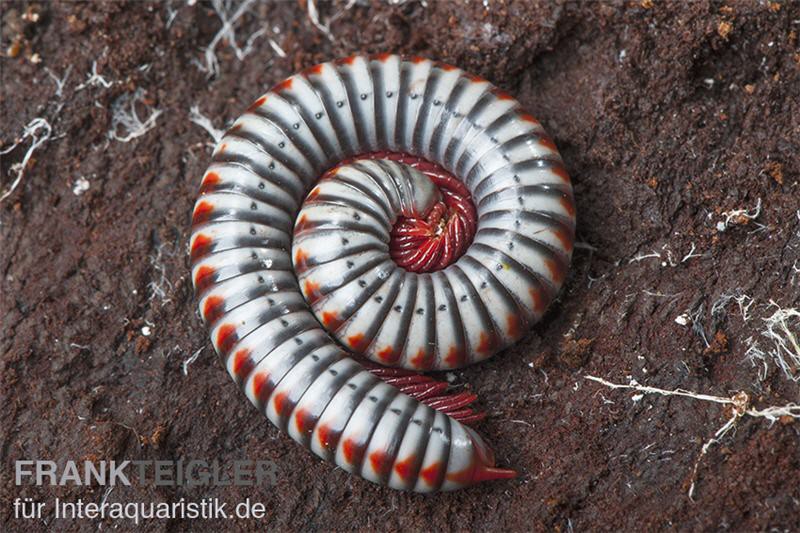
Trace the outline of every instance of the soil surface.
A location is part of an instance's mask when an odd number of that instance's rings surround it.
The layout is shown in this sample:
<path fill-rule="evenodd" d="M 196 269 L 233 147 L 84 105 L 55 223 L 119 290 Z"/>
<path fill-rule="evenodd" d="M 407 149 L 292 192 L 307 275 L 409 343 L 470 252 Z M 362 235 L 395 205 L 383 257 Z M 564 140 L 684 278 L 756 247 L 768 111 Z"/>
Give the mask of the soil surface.
<path fill-rule="evenodd" d="M 232 23 L 239 55 L 225 35 L 214 46 L 219 71 L 208 75 L 205 51 L 223 24 L 209 2 L 2 3 L 2 150 L 2 191 L 9 189 L 30 146 L 47 130 L 43 125 L 23 139 L 26 124 L 43 117 L 53 131 L 31 154 L 16 190 L 0 203 L 2 464 L 1 513 L 5 530 L 135 528 L 133 521 L 54 519 L 52 501 L 167 502 L 215 497 L 231 506 L 248 498 L 265 504 L 267 517 L 211 523 L 250 530 L 384 529 L 393 530 L 791 530 L 800 525 L 800 419 L 745 416 L 702 456 L 701 448 L 735 414 L 731 405 L 607 388 L 585 376 L 728 397 L 743 391 L 754 409 L 800 401 L 800 386 L 776 365 L 774 341 L 762 335 L 776 311 L 800 306 L 800 4 L 761 2 L 480 2 L 320 3 L 309 12 L 306 2 L 254 3 Z M 489 417 L 476 428 L 494 445 L 500 465 L 518 468 L 519 478 L 434 497 L 401 493 L 367 483 L 318 460 L 271 426 L 243 397 L 211 350 L 206 331 L 196 315 L 187 254 L 190 214 L 213 140 L 189 115 L 194 106 L 222 130 L 274 83 L 311 64 L 359 52 L 420 54 L 451 63 L 489 79 L 518 98 L 544 124 L 560 149 L 575 185 L 580 242 L 560 299 L 522 342 L 486 363 L 455 373 L 453 387 L 474 390 Z M 156 487 L 151 484 L 105 487 L 13 485 L 14 461 L 23 459 L 82 460 L 272 460 L 278 467 L 275 487 Z M 13 518 L 13 500 L 21 496 L 49 503 L 42 521 Z M 143 124 L 158 110 L 152 129 L 133 127 L 112 118 L 133 103 Z M 188 520 L 145 520 L 143 530 L 188 530 L 202 523 Z M 787 331 L 799 333 L 790 316 Z"/>

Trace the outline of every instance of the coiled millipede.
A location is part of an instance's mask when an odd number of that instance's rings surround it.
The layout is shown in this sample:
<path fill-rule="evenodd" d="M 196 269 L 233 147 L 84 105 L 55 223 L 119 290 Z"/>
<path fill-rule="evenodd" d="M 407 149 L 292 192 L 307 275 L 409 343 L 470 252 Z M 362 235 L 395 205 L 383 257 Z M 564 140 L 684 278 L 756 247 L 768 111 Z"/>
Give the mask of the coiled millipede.
<path fill-rule="evenodd" d="M 556 148 L 539 123 L 512 98 L 486 81 L 444 63 L 388 55 L 355 56 L 313 67 L 278 84 L 239 117 L 217 146 L 194 208 L 191 242 L 192 274 L 202 316 L 210 329 L 213 345 L 246 395 L 274 424 L 317 455 L 371 481 L 396 488 L 424 492 L 457 489 L 483 480 L 512 477 L 516 472 L 495 467 L 492 451 L 468 424 L 481 417 L 468 406 L 476 397 L 470 393 L 446 394 L 447 385 L 412 371 L 458 368 L 487 358 L 520 338 L 543 313 L 563 283 L 574 241 L 575 211 L 570 181 Z M 353 359 L 363 357 L 385 366 Z"/>

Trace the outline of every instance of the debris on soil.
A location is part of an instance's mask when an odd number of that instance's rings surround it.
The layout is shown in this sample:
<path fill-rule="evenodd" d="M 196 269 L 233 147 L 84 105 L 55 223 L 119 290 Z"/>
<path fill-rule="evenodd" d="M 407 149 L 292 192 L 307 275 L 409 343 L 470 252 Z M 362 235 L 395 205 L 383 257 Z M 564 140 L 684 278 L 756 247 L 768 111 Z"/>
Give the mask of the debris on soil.
<path fill-rule="evenodd" d="M 708 357 L 713 355 L 715 356 L 726 353 L 729 351 L 728 337 L 723 331 L 719 330 L 715 334 L 709 346 L 705 348 L 703 355 Z"/>
<path fill-rule="evenodd" d="M 561 342 L 561 350 L 559 354 L 559 361 L 568 368 L 575 370 L 582 368 L 588 361 L 593 340 L 585 338 L 575 339 L 568 337 Z"/>

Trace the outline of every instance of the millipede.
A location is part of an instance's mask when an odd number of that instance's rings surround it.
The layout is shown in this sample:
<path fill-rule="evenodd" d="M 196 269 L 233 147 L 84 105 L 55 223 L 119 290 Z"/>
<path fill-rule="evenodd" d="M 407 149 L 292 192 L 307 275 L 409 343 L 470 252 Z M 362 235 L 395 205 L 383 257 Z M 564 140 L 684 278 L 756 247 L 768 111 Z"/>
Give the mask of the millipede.
<path fill-rule="evenodd" d="M 448 385 L 421 372 L 454 369 L 485 360 L 521 338 L 540 319 L 564 281 L 571 258 L 575 228 L 573 189 L 560 154 L 540 123 L 513 98 L 485 80 L 449 65 L 422 58 L 384 54 L 375 56 L 358 55 L 314 66 L 281 82 L 257 100 L 233 124 L 216 146 L 193 210 L 190 251 L 195 292 L 214 347 L 238 386 L 270 421 L 316 455 L 370 481 L 399 489 L 426 492 L 457 489 L 487 480 L 515 477 L 515 471 L 496 467 L 493 452 L 471 426 L 483 416 L 472 408 L 475 394 L 448 392 Z"/>

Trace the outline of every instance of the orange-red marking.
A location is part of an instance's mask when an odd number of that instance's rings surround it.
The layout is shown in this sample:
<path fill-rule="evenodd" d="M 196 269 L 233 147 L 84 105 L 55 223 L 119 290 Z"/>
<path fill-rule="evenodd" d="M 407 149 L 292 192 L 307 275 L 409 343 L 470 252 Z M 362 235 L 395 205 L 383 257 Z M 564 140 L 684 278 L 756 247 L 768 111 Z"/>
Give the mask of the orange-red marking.
<path fill-rule="evenodd" d="M 379 357 L 385 362 L 390 362 L 394 360 L 395 356 L 394 350 L 392 346 L 387 346 L 377 352 L 378 357 Z"/>
<path fill-rule="evenodd" d="M 254 376 L 253 381 L 253 392 L 255 397 L 260 400 L 264 401 L 264 393 L 268 392 L 265 387 L 268 383 L 269 379 L 269 375 L 265 372 L 260 372 Z"/>
<path fill-rule="evenodd" d="M 198 225 L 207 221 L 214 209 L 214 205 L 207 201 L 200 201 L 196 206 L 193 213 L 192 220 L 192 225 Z"/>
<path fill-rule="evenodd" d="M 556 228 L 551 230 L 553 234 L 559 241 L 564 249 L 568 252 L 572 251 L 573 247 L 573 241 L 570 235 L 566 231 L 561 228 Z"/>
<path fill-rule="evenodd" d="M 273 402 L 277 413 L 282 416 L 286 415 L 288 410 L 290 407 L 290 403 L 288 400 L 288 395 L 282 392 L 275 395 Z"/>
<path fill-rule="evenodd" d="M 204 234 L 198 234 L 192 243 L 191 252 L 191 260 L 194 261 L 198 259 L 207 253 L 209 248 L 212 243 L 212 239 Z"/>
<path fill-rule="evenodd" d="M 413 454 L 403 460 L 395 463 L 395 470 L 400 477 L 404 480 L 408 480 L 411 474 L 411 470 L 416 458 Z"/>
<path fill-rule="evenodd" d="M 417 353 L 410 361 L 415 368 L 424 369 L 428 369 L 432 364 L 432 354 L 428 354 L 424 348 L 420 348 Z"/>
<path fill-rule="evenodd" d="M 456 346 L 451 346 L 446 357 L 445 358 L 445 362 L 452 367 L 455 367 L 463 364 L 465 357 L 464 351 L 460 349 Z"/>
<path fill-rule="evenodd" d="M 217 184 L 220 180 L 219 175 L 215 172 L 208 172 L 203 178 L 201 182 L 202 186 L 208 186 Z"/>
<path fill-rule="evenodd" d="M 304 283 L 304 294 L 309 304 L 313 305 L 315 302 L 321 298 L 320 288 L 319 284 L 308 279 Z"/>
<path fill-rule="evenodd" d="M 317 429 L 318 439 L 322 447 L 327 448 L 332 444 L 331 438 L 333 433 L 330 427 L 326 425 L 320 425 Z"/>
<path fill-rule="evenodd" d="M 217 335 L 217 341 L 216 343 L 221 353 L 224 354 L 228 353 L 238 339 L 238 335 L 236 333 L 236 326 L 232 324 L 224 324 L 219 329 Z"/>
<path fill-rule="evenodd" d="M 359 352 L 363 351 L 365 342 L 365 335 L 362 333 L 358 333 L 347 337 L 348 343 L 355 351 Z"/>
<path fill-rule="evenodd" d="M 545 265 L 548 269 L 554 282 L 559 283 L 563 281 L 564 274 L 563 270 L 557 262 L 551 259 L 545 259 L 544 261 Z"/>
<path fill-rule="evenodd" d="M 565 168 L 559 165 L 552 168 L 551 171 L 562 179 L 566 183 L 571 183 L 571 179 L 568 174 Z"/>
<path fill-rule="evenodd" d="M 295 254 L 295 260 L 294 262 L 295 266 L 295 270 L 297 273 L 301 273 L 308 269 L 307 261 L 308 259 L 308 255 L 302 248 L 298 248 Z"/>
<path fill-rule="evenodd" d="M 554 142 L 549 136 L 543 135 L 539 138 L 539 143 L 549 149 L 557 152 L 557 148 Z"/>
<path fill-rule="evenodd" d="M 337 312 L 333 311 L 322 311 L 322 322 L 325 327 L 331 330 L 335 331 L 341 325 L 341 321 L 339 317 Z"/>
<path fill-rule="evenodd" d="M 355 61 L 357 56 L 353 55 L 348 57 L 347 57 L 336 60 L 334 62 L 338 65 L 352 65 Z"/>
<path fill-rule="evenodd" d="M 376 451 L 371 453 L 369 457 L 371 465 L 374 471 L 380 475 L 384 473 L 388 466 L 389 459 L 387 455 L 382 451 Z"/>
<path fill-rule="evenodd" d="M 308 218 L 306 214 L 303 214 L 298 220 L 295 226 L 294 233 L 297 234 L 303 231 L 309 227 Z"/>
<path fill-rule="evenodd" d="M 519 116 L 520 119 L 524 121 L 530 122 L 535 124 L 539 124 L 539 122 L 534 116 L 529 113 L 521 113 Z"/>
<path fill-rule="evenodd" d="M 306 76 L 313 75 L 320 75 L 322 72 L 324 64 L 317 64 L 305 70 L 304 73 Z"/>
<path fill-rule="evenodd" d="M 348 463 L 353 464 L 359 459 L 363 451 L 357 442 L 352 439 L 346 439 L 343 445 L 342 451 L 345 459 Z"/>
<path fill-rule="evenodd" d="M 484 331 L 480 335 L 479 346 L 475 349 L 480 353 L 485 354 L 489 352 L 494 348 L 495 344 L 495 336 L 493 333 L 491 334 Z"/>
<path fill-rule="evenodd" d="M 254 364 L 250 356 L 251 351 L 246 348 L 242 348 L 235 353 L 234 357 L 233 368 L 234 374 L 242 380 L 244 380 L 253 368 Z"/>
<path fill-rule="evenodd" d="M 546 307 L 546 303 L 545 299 L 542 295 L 541 291 L 537 288 L 533 288 L 528 291 L 533 301 L 533 305 L 534 309 L 537 313 L 543 313 Z"/>
<path fill-rule="evenodd" d="M 498 88 L 496 88 L 491 92 L 500 100 L 513 100 L 513 97 L 508 93 Z"/>
<path fill-rule="evenodd" d="M 518 315 L 512 314 L 508 314 L 507 319 L 508 333 L 511 338 L 515 339 L 519 337 L 521 333 L 520 328 L 520 320 Z"/>
<path fill-rule="evenodd" d="M 286 90 L 291 89 L 293 82 L 293 78 L 289 78 L 285 80 L 274 86 L 272 90 L 274 92 L 280 92 Z"/>
<path fill-rule="evenodd" d="M 420 476 L 428 485 L 433 486 L 436 482 L 440 474 L 441 466 L 440 462 L 437 462 L 424 469 L 420 472 Z"/>
<path fill-rule="evenodd" d="M 313 427 L 314 418 L 312 414 L 308 411 L 301 408 L 296 411 L 295 419 L 296 427 L 300 433 L 308 433 L 312 431 Z"/>
<path fill-rule="evenodd" d="M 213 279 L 216 272 L 216 270 L 212 267 L 204 265 L 204 266 L 199 267 L 195 276 L 195 286 L 198 292 L 203 290 L 212 284 L 215 280 Z"/>
<path fill-rule="evenodd" d="M 460 485 L 469 485 L 472 478 L 472 474 L 475 466 L 471 465 L 466 468 L 460 471 L 446 474 L 446 479 Z"/>
<path fill-rule="evenodd" d="M 224 300 L 222 297 L 214 295 L 215 296 L 209 296 L 205 301 L 203 308 L 203 315 L 207 323 L 213 323 L 224 314 Z"/>
<path fill-rule="evenodd" d="M 575 207 L 572 199 L 568 196 L 564 194 L 559 200 L 560 203 L 568 213 L 571 217 L 575 215 Z"/>
<path fill-rule="evenodd" d="M 259 107 L 260 107 L 266 102 L 267 96 L 265 95 L 256 100 L 247 110 L 247 112 L 252 112 Z"/>

